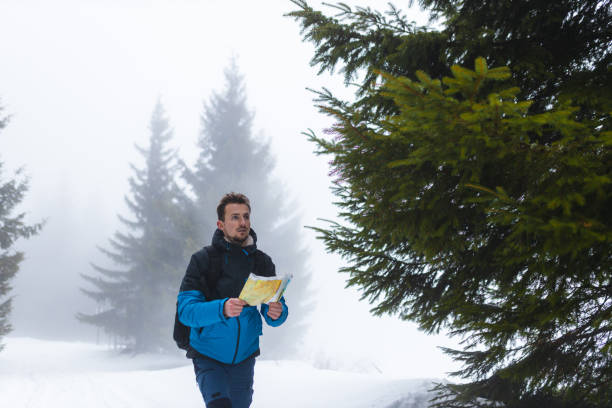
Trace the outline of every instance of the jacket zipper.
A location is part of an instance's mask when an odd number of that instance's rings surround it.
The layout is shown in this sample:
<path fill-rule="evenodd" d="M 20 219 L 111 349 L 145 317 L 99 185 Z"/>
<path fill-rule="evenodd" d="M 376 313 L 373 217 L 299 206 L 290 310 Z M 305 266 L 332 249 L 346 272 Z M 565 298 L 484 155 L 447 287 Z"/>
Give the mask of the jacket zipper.
<path fill-rule="evenodd" d="M 232 362 L 232 364 L 235 364 L 235 362 L 237 355 L 239 346 L 240 336 L 241 327 L 240 324 L 239 316 L 237 316 L 236 320 L 238 325 L 238 329 L 236 346 L 235 353 Z"/>
<path fill-rule="evenodd" d="M 232 360 L 232 364 L 235 364 L 235 362 L 237 355 L 239 347 L 240 339 L 241 327 L 239 318 L 241 317 L 237 315 L 236 319 L 238 327 L 237 336 L 236 346 L 234 356 Z M 248 252 L 242 248 L 242 252 L 246 255 L 248 260 L 250 260 Z M 227 248 L 229 251 L 229 243 L 227 243 Z M 227 258 L 227 254 L 226 252 L 226 256 Z"/>

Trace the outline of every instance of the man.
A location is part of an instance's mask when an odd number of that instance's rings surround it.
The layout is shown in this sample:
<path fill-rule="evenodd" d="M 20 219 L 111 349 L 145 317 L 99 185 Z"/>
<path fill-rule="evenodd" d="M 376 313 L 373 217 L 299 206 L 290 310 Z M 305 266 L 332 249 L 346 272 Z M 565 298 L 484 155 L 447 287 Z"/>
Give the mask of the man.
<path fill-rule="evenodd" d="M 177 308 L 180 321 L 190 329 L 188 357 L 192 358 L 197 382 L 204 399 L 207 408 L 248 408 L 252 400 L 255 357 L 259 355 L 259 337 L 262 333 L 262 315 L 269 326 L 280 326 L 287 318 L 288 310 L 284 300 L 261 305 L 259 313 L 256 306 L 251 306 L 237 297 L 251 272 L 261 276 L 275 276 L 275 268 L 269 256 L 256 248 L 257 235 L 250 227 L 250 202 L 244 194 L 229 193 L 222 198 L 217 208 L 217 229 L 213 235 L 212 245 L 193 254 L 182 282 L 178 298 Z"/>

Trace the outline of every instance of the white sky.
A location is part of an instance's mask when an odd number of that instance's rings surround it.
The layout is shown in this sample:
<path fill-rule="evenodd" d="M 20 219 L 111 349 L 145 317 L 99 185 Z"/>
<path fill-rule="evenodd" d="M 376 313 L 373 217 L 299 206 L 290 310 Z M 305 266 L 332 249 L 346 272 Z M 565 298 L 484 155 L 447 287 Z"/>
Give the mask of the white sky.
<path fill-rule="evenodd" d="M 30 220 L 49 219 L 41 235 L 22 244 L 27 257 L 15 282 L 15 318 L 32 318 L 40 308 L 54 308 L 51 304 L 38 304 L 28 295 L 52 286 L 58 297 L 78 296 L 78 278 L 64 277 L 56 270 L 81 262 L 86 273 L 89 262 L 100 258 L 96 245 L 103 245 L 119 226 L 116 214 L 127 214 L 122 198 L 128 191 L 129 162 L 141 164 L 133 143 L 145 145 L 149 135 L 148 124 L 157 96 L 161 96 L 174 130 L 174 143 L 187 163 L 193 163 L 203 101 L 223 86 L 223 69 L 234 54 L 245 77 L 248 103 L 255 113 L 254 130 L 269 139 L 277 160 L 276 174 L 300 205 L 304 225 L 319 225 L 317 218 L 334 218 L 336 213 L 329 187 L 327 157 L 316 157 L 302 132 L 310 128 L 320 135 L 331 122 L 313 107 L 313 95 L 305 89 L 326 86 L 347 97 L 352 91 L 344 89 L 340 76 L 316 75 L 318 69 L 309 66 L 314 47 L 301 41 L 298 23 L 282 14 L 298 8 L 288 1 L 128 0 L 124 1 L 62 0 L 55 1 L 3 0 L 0 6 L 0 104 L 13 119 L 0 135 L 0 158 L 9 170 L 25 165 L 31 188 L 21 209 L 28 211 Z M 390 318 L 371 318 L 368 303 L 359 302 L 356 291 L 343 289 L 344 276 L 335 273 L 341 261 L 327 253 L 310 230 L 304 230 L 312 255 L 311 265 L 320 297 L 307 346 L 309 354 L 339 356 L 349 361 L 372 360 L 385 371 L 415 377 L 440 376 L 451 367 L 450 360 L 435 347 L 454 344 L 442 337 L 424 336 L 413 325 Z M 373 8 L 386 9 L 387 0 L 366 2 Z M 46 243 L 45 237 L 65 236 L 65 242 Z M 427 18 L 413 11 L 410 15 L 423 25 Z M 407 8 L 407 0 L 395 4 Z M 20 321 L 13 321 L 19 333 Z M 65 312 L 57 305 L 58 314 Z"/>

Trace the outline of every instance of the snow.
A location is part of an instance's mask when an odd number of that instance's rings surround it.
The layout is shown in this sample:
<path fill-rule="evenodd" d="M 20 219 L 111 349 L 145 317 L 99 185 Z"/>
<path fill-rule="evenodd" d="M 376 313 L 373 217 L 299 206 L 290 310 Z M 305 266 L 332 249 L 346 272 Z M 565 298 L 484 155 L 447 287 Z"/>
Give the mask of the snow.
<path fill-rule="evenodd" d="M 86 343 L 50 341 L 27 338 L 9 337 L 4 340 L 5 348 L 0 354 L 0 406 L 15 408 L 65 408 L 76 407 L 98 408 L 106 407 L 119 408 L 204 407 L 203 402 L 195 381 L 190 361 L 181 356 L 140 355 L 132 356 L 118 353 L 103 346 Z M 357 373 L 320 369 L 301 361 L 270 361 L 257 359 L 252 408 L 294 407 L 387 408 L 422 407 L 432 380 L 422 379 L 394 379 L 375 373 Z"/>

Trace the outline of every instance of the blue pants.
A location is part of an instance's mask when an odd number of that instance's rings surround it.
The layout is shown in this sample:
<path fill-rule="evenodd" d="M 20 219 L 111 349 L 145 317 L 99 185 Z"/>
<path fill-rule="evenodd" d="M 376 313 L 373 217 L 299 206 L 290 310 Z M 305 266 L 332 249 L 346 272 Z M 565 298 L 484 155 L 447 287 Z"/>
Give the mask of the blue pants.
<path fill-rule="evenodd" d="M 197 382 L 207 408 L 248 408 L 252 400 L 255 357 L 248 358 L 242 362 L 234 365 L 230 364 L 224 364 L 210 359 L 195 357 L 193 361 Z"/>

